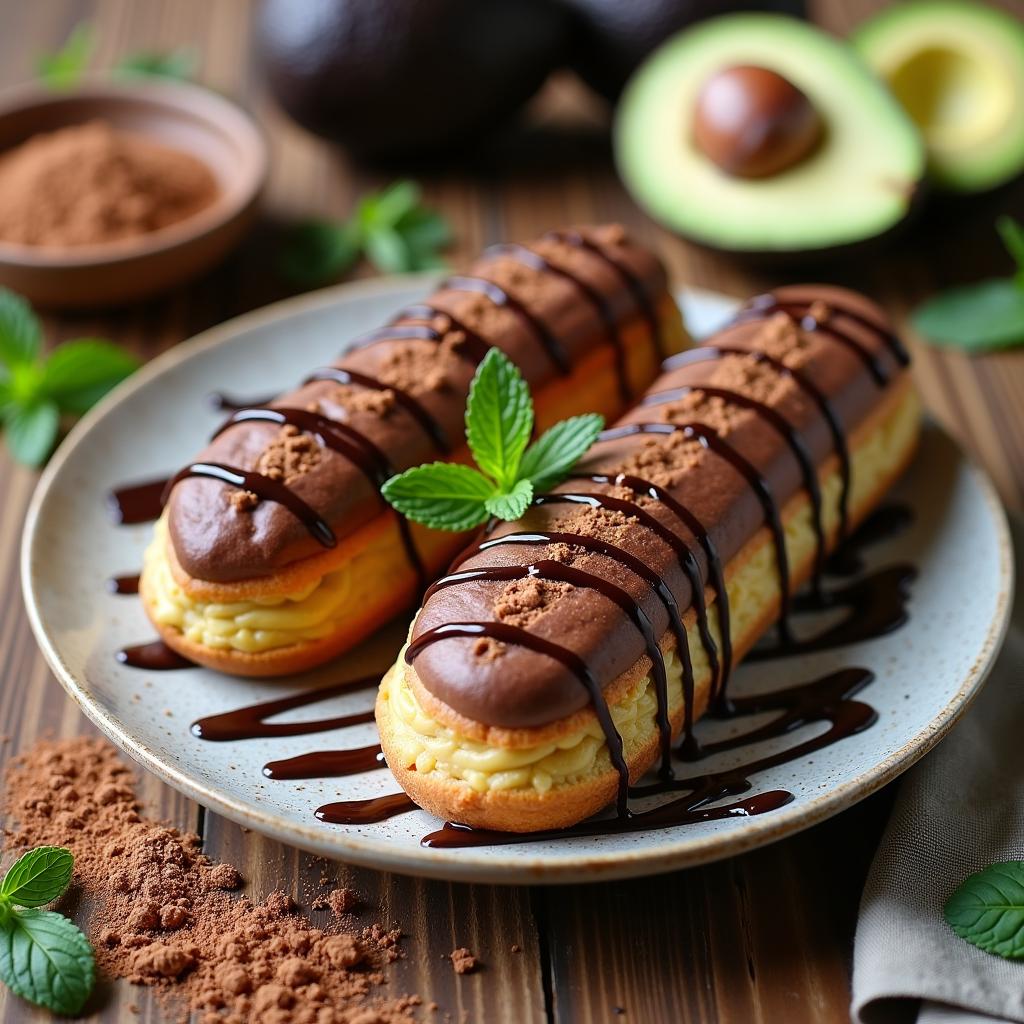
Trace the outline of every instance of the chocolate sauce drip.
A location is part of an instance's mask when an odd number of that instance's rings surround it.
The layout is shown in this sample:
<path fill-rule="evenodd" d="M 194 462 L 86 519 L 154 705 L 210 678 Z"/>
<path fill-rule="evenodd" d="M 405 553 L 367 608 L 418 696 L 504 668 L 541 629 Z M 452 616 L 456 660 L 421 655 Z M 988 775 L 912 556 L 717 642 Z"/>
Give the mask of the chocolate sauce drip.
<path fill-rule="evenodd" d="M 383 341 L 412 340 L 424 340 L 438 343 L 442 338 L 442 334 L 428 324 L 402 324 L 393 322 L 358 337 L 351 343 L 350 350 L 368 347 Z"/>
<path fill-rule="evenodd" d="M 494 305 L 510 309 L 526 323 L 537 338 L 560 374 L 567 376 L 572 372 L 572 365 L 562 345 L 542 320 L 530 311 L 525 305 L 494 282 L 480 277 L 457 275 L 445 280 L 440 287 L 447 290 L 474 292 L 485 295 Z"/>
<path fill-rule="evenodd" d="M 650 394 L 640 403 L 646 407 L 654 407 L 674 402 L 687 395 L 698 392 L 754 412 L 785 440 L 801 471 L 804 487 L 810 499 L 812 510 L 812 521 L 816 542 L 812 576 L 812 585 L 816 594 L 822 600 L 822 582 L 826 550 L 821 490 L 815 462 L 797 430 L 779 412 L 768 405 L 733 389 L 704 385 L 693 385 L 673 388 Z"/>
<path fill-rule="evenodd" d="M 646 653 L 652 664 L 652 672 L 657 694 L 657 717 L 662 756 L 661 773 L 671 776 L 671 750 L 672 732 L 668 709 L 668 682 L 664 656 L 654 632 L 653 624 L 641 605 L 623 589 L 600 576 L 550 559 L 543 559 L 526 566 L 476 567 L 442 577 L 431 586 L 424 597 L 424 601 L 440 590 L 468 581 L 513 581 L 531 578 L 547 579 L 567 583 L 575 587 L 592 589 L 617 605 L 636 627 L 644 642 Z M 625 556 L 621 549 L 608 545 L 608 549 Z"/>
<path fill-rule="evenodd" d="M 790 584 L 788 559 L 779 510 L 768 482 L 754 466 L 722 438 L 713 428 L 701 423 L 674 424 L 663 423 L 633 423 L 603 431 L 599 436 L 598 441 L 608 441 L 645 434 L 668 435 L 679 432 L 688 438 L 695 440 L 733 466 L 745 479 L 762 506 L 766 523 L 773 537 L 780 594 L 780 609 L 777 627 L 782 644 L 791 643 L 792 635 L 789 624 Z"/>
<path fill-rule="evenodd" d="M 341 385 L 356 385 L 373 390 L 391 392 L 396 402 L 415 419 L 441 452 L 448 454 L 452 449 L 443 427 L 419 401 L 406 391 L 372 376 L 352 370 L 329 366 L 316 369 L 303 383 L 308 384 L 317 381 L 331 381 Z"/>
<path fill-rule="evenodd" d="M 573 651 L 533 634 L 522 628 L 501 622 L 463 622 L 444 624 L 427 631 L 411 641 L 406 649 L 405 660 L 410 666 L 423 650 L 437 642 L 450 638 L 490 638 L 499 642 L 524 647 L 558 661 L 570 671 L 587 691 L 601 726 L 612 764 L 619 776 L 619 785 L 616 803 L 618 814 L 623 817 L 628 814 L 629 769 L 624 756 L 622 739 L 612 719 L 601 685 L 581 657 Z"/>
<path fill-rule="evenodd" d="M 849 611 L 844 619 L 811 639 L 797 639 L 772 647 L 756 647 L 747 656 L 748 661 L 754 661 L 824 651 L 882 636 L 902 626 L 908 620 L 907 603 L 910 596 L 909 588 L 917 573 L 911 565 L 897 565 L 882 569 L 825 594 L 825 608 L 845 608 Z M 801 596 L 793 604 L 798 613 L 821 609 L 816 600 L 813 604 Z"/>
<path fill-rule="evenodd" d="M 395 473 L 384 453 L 365 435 L 349 425 L 306 410 L 286 407 L 243 409 L 233 414 L 215 433 L 215 437 L 232 425 L 240 422 L 261 421 L 293 425 L 315 436 L 319 443 L 349 459 L 363 474 L 373 489 L 379 493 L 383 483 Z M 420 591 L 426 584 L 427 578 L 426 571 L 413 539 L 409 522 L 403 514 L 393 510 L 407 560 L 416 574 Z M 380 497 L 385 508 L 391 507 Z"/>
<path fill-rule="evenodd" d="M 862 555 L 863 549 L 897 535 L 909 527 L 913 517 L 910 508 L 901 504 L 890 504 L 877 509 L 866 518 L 847 538 L 844 544 L 836 550 L 827 562 L 826 571 L 832 576 L 852 576 L 864 569 L 865 565 Z"/>
<path fill-rule="evenodd" d="M 371 799 L 342 801 L 326 804 L 316 809 L 315 814 L 318 820 L 332 824 L 361 825 L 377 823 L 397 815 L 418 810 L 418 806 L 403 792 L 399 792 Z"/>
<path fill-rule="evenodd" d="M 681 537 L 643 509 L 638 503 L 608 495 L 588 493 L 555 493 L 536 496 L 533 504 L 540 505 L 570 503 L 615 511 L 634 518 L 672 548 L 690 584 L 693 604 L 696 613 L 699 633 L 713 671 L 718 667 L 717 648 L 710 631 L 700 569 L 693 552 Z M 684 708 L 684 742 L 690 742 L 692 734 L 694 681 L 688 644 L 684 643 L 679 648 L 683 664 Z"/>
<path fill-rule="evenodd" d="M 113 521 L 120 525 L 132 525 L 152 521 L 160 517 L 163 505 L 162 497 L 168 486 L 169 478 L 163 478 L 117 488 L 108 494 L 106 500 L 107 507 Z"/>
<path fill-rule="evenodd" d="M 118 651 L 115 656 L 119 663 L 130 667 L 152 671 L 168 671 L 195 667 L 195 663 L 176 652 L 161 640 L 124 648 Z"/>
<path fill-rule="evenodd" d="M 198 477 L 214 479 L 252 493 L 262 500 L 270 500 L 285 506 L 303 523 L 313 538 L 326 548 L 334 548 L 337 543 L 336 537 L 325 519 L 284 483 L 260 473 L 218 463 L 199 462 L 191 464 L 180 471 L 168 482 L 164 495 L 165 502 L 175 486 L 184 479 Z"/>
<path fill-rule="evenodd" d="M 220 391 L 215 391 L 208 396 L 210 406 L 216 411 L 227 412 L 235 412 L 245 409 L 267 405 L 276 399 L 274 395 L 245 399 Z"/>
<path fill-rule="evenodd" d="M 567 838 L 625 834 L 737 817 L 749 817 L 776 810 L 793 801 L 793 795 L 787 791 L 773 790 L 714 808 L 693 809 L 691 800 L 685 798 L 669 802 L 645 812 L 634 813 L 622 819 L 590 819 L 565 829 L 528 833 L 517 833 L 479 830 L 449 822 L 440 829 L 424 836 L 420 842 L 423 847 L 438 849 L 472 848 L 502 845 L 517 845 Z"/>
<path fill-rule="evenodd" d="M 731 713 L 735 717 L 775 711 L 782 713 L 771 722 L 741 736 L 679 752 L 685 760 L 696 760 L 724 751 L 782 736 L 804 725 L 824 721 L 831 723 L 827 732 L 771 755 L 734 767 L 687 778 L 668 778 L 630 788 L 630 796 L 641 798 L 671 792 L 684 792 L 688 795 L 646 811 L 629 813 L 627 817 L 590 819 L 566 829 L 524 834 L 477 830 L 451 823 L 421 839 L 424 846 L 444 848 L 520 844 L 571 837 L 616 834 L 676 826 L 735 816 L 746 816 L 779 808 L 794 799 L 791 793 L 777 789 L 719 807 L 705 806 L 728 796 L 736 796 L 750 790 L 752 775 L 801 758 L 870 727 L 877 719 L 877 713 L 868 705 L 850 698 L 874 679 L 872 672 L 852 667 L 811 682 L 773 693 L 733 700 Z"/>
<path fill-rule="evenodd" d="M 668 371 L 699 362 L 719 359 L 729 356 L 749 357 L 770 367 L 778 373 L 792 380 L 818 407 L 827 425 L 833 441 L 833 449 L 839 463 L 841 486 L 839 501 L 839 521 L 838 538 L 841 542 L 847 536 L 851 469 L 847 439 L 839 416 L 831 402 L 807 375 L 762 351 L 723 346 L 702 346 L 672 356 L 663 363 L 663 370 Z"/>
<path fill-rule="evenodd" d="M 479 364 L 493 346 L 479 335 L 450 313 L 427 303 L 418 303 L 401 310 L 392 323 L 397 326 L 385 330 L 401 329 L 400 320 L 432 320 L 436 318 L 442 318 L 448 321 L 452 328 L 463 335 L 463 341 L 455 347 L 455 353 L 466 359 L 474 365 Z"/>
<path fill-rule="evenodd" d="M 490 247 L 485 254 L 505 256 L 533 269 L 551 274 L 569 282 L 589 302 L 603 324 L 610 344 L 613 349 L 620 396 L 624 403 L 628 403 L 634 395 L 629 382 L 625 348 L 619 329 L 618 321 L 610 304 L 603 294 L 581 278 L 564 268 L 556 265 L 526 246 L 510 243 Z"/>
<path fill-rule="evenodd" d="M 136 595 L 139 591 L 140 575 L 137 574 L 113 577 L 108 579 L 106 588 L 110 593 L 118 595 Z"/>
<path fill-rule="evenodd" d="M 277 780 L 298 780 L 349 776 L 386 767 L 380 745 L 376 744 L 359 748 L 340 750 L 317 751 L 267 763 L 263 768 L 264 777 Z"/>
<path fill-rule="evenodd" d="M 721 661 L 713 641 L 709 643 L 701 635 L 711 674 L 711 703 L 724 699 L 732 669 L 733 662 L 729 597 L 724 576 L 724 565 L 709 531 L 694 514 L 665 489 L 643 478 L 627 474 L 606 475 L 596 474 L 585 477 L 573 477 L 569 479 L 588 479 L 593 482 L 625 487 L 662 503 L 683 523 L 698 540 L 707 559 L 709 580 L 715 594 L 721 649 Z M 687 649 L 685 659 L 690 660 Z"/>
<path fill-rule="evenodd" d="M 373 721 L 373 710 L 337 717 L 308 721 L 281 723 L 267 722 L 272 717 L 346 693 L 376 687 L 379 682 L 379 675 L 341 682 L 330 686 L 301 692 L 285 698 L 259 703 L 197 720 L 191 727 L 192 734 L 198 738 L 216 742 L 275 737 L 306 735 Z"/>
<path fill-rule="evenodd" d="M 889 374 L 876 354 L 862 344 L 857 338 L 830 325 L 818 321 L 810 313 L 811 301 L 790 301 L 780 300 L 772 292 L 752 298 L 737 315 L 736 322 L 743 322 L 763 319 L 780 312 L 785 314 L 805 331 L 822 334 L 833 339 L 858 356 L 879 386 L 883 387 L 889 382 Z M 874 332 L 881 338 L 901 366 L 909 365 L 909 356 L 896 335 L 882 326 L 856 312 L 845 307 L 833 305 L 831 309 Z"/>
<path fill-rule="evenodd" d="M 660 323 L 652 301 L 642 280 L 624 263 L 613 256 L 602 247 L 575 230 L 548 232 L 547 238 L 574 247 L 586 250 L 601 259 L 617 273 L 630 292 L 638 310 L 647 322 L 651 333 L 655 349 L 660 357 L 664 355 L 661 337 Z"/>

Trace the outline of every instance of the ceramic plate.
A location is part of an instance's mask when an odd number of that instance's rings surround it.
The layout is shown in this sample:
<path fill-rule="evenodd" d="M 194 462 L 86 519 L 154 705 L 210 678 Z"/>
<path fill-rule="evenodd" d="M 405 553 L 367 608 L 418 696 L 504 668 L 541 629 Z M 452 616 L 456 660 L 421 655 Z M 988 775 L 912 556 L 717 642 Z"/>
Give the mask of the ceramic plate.
<path fill-rule="evenodd" d="M 118 665 L 116 650 L 154 637 L 137 598 L 108 594 L 105 583 L 113 575 L 138 571 L 151 527 L 114 525 L 104 505 L 108 491 L 127 482 L 170 474 L 199 449 L 221 417 L 206 400 L 215 388 L 246 395 L 274 392 L 334 357 L 344 341 L 383 322 L 397 308 L 426 294 L 431 281 L 421 277 L 350 285 L 294 299 L 224 324 L 154 360 L 79 423 L 46 470 L 29 512 L 23 547 L 23 586 L 33 628 L 52 669 L 84 712 L 126 753 L 188 796 L 239 823 L 317 853 L 382 869 L 455 879 L 510 883 L 588 880 L 662 871 L 738 853 L 809 826 L 863 798 L 904 770 L 938 741 L 978 692 L 1002 638 L 1012 592 L 1010 547 L 1003 512 L 987 479 L 935 427 L 926 430 L 920 455 L 895 497 L 913 510 L 913 523 L 903 534 L 869 549 L 870 565 L 911 561 L 920 573 L 909 594 L 909 624 L 879 639 L 817 655 L 742 666 L 734 681 L 735 693 L 766 691 L 852 664 L 872 670 L 877 678 L 858 696 L 879 712 L 874 726 L 806 757 L 753 776 L 751 793 L 788 789 L 793 802 L 769 813 L 615 836 L 567 838 L 516 846 L 445 850 L 423 848 L 419 840 L 440 823 L 418 810 L 367 827 L 325 825 L 314 818 L 314 808 L 336 799 L 375 797 L 397 789 L 387 770 L 318 781 L 276 781 L 263 777 L 263 764 L 314 749 L 362 747 L 376 742 L 373 722 L 318 735 L 215 743 L 194 738 L 189 727 L 194 719 L 380 669 L 392 661 L 406 623 L 387 626 L 360 650 L 306 677 L 252 683 L 196 668 L 158 674 Z M 729 314 L 731 300 L 705 293 L 681 295 L 694 333 L 703 333 Z M 320 702 L 280 720 L 330 717 L 371 707 L 373 692 L 368 690 Z M 802 741 L 827 728 L 822 722 L 760 745 L 757 757 Z M 751 759 L 750 750 L 719 755 L 709 769 Z M 699 724 L 699 733 L 710 738 L 735 726 L 725 721 Z"/>

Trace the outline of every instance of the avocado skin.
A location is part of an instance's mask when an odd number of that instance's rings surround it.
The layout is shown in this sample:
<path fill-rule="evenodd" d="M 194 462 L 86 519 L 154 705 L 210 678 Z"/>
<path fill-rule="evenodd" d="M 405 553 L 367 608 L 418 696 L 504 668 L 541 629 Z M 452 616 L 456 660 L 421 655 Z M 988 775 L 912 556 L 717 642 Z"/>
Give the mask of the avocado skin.
<path fill-rule="evenodd" d="M 700 20 L 739 11 L 775 12 L 802 18 L 806 16 L 806 3 L 800 0 L 679 0 L 561 0 L 578 15 L 579 25 L 575 35 L 576 47 L 571 65 L 591 87 L 614 103 L 629 77 L 650 53 L 674 33 Z"/>
<path fill-rule="evenodd" d="M 565 8 L 549 0 L 263 0 L 257 24 L 257 44 L 273 94 L 284 109 L 305 128 L 345 145 L 358 155 L 370 158 L 400 158 L 442 151 L 498 126 L 535 93 L 552 69 L 564 61 L 573 18 Z"/>

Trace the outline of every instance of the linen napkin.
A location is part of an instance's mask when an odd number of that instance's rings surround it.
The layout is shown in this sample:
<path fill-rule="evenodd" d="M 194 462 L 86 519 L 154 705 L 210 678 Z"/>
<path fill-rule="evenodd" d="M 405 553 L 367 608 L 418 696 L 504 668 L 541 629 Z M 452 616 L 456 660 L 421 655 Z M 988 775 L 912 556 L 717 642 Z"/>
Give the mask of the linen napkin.
<path fill-rule="evenodd" d="M 1006 642 L 989 679 L 973 706 L 942 744 L 905 775 L 863 893 L 854 947 L 852 1017 L 861 1024 L 987 1024 L 1006 1021 L 1024 1022 L 1024 962 L 1006 960 L 970 945 L 951 930 L 943 918 L 944 902 L 965 877 L 996 861 L 1024 860 L 1024 595 L 1018 591 Z M 1017 580 L 1024 582 L 1024 526 L 1012 522 Z"/>

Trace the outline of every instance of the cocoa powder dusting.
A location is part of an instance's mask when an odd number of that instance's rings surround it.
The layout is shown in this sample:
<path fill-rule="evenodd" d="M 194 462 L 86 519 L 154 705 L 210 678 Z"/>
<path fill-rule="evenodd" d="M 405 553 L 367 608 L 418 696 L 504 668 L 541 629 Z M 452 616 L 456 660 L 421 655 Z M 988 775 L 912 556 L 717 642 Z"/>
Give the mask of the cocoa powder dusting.
<path fill-rule="evenodd" d="M 0 157 L 0 240 L 31 245 L 65 247 L 106 243 L 145 235 L 190 217 L 215 201 L 219 189 L 210 170 L 192 155 L 119 130 L 106 122 L 95 121 L 34 136 Z"/>
<path fill-rule="evenodd" d="M 109 743 L 101 739 L 77 738 L 42 742 L 9 764 L 3 798 L 7 846 L 13 850 L 42 845 L 67 846 L 75 856 L 73 891 L 91 911 L 86 930 L 95 948 L 98 969 L 106 976 L 153 987 L 204 1024 L 413 1024 L 419 996 L 384 997 L 379 990 L 386 980 L 386 966 L 401 957 L 399 930 L 374 924 L 356 934 L 342 930 L 337 920 L 324 928 L 315 927 L 284 892 L 274 892 L 259 904 L 233 891 L 243 883 L 239 871 L 229 864 L 214 864 L 202 853 L 200 837 L 142 816 L 135 794 L 132 774 Z M 337 916 L 352 908 L 357 897 L 344 889 L 332 892 L 326 900 Z"/>

